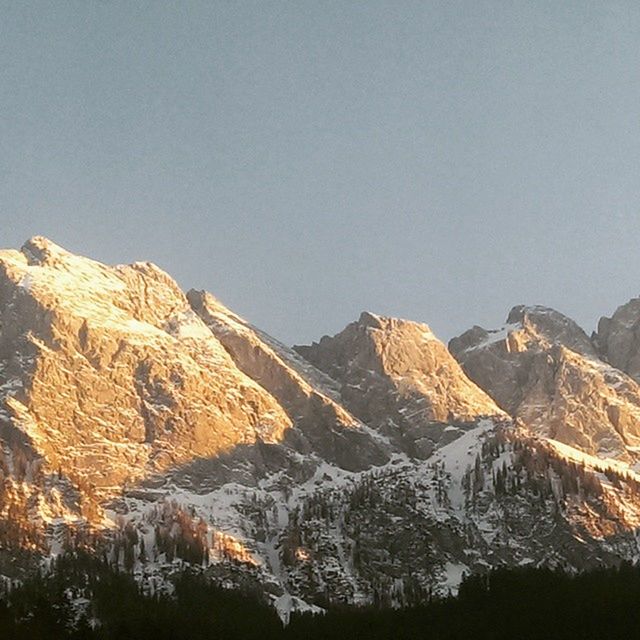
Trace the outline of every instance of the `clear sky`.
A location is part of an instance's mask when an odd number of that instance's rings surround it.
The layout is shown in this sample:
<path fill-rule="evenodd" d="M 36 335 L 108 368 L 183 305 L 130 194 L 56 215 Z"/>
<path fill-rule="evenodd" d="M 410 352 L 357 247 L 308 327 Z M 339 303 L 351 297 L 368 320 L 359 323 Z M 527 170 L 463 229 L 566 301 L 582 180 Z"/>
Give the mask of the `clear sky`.
<path fill-rule="evenodd" d="M 598 318 L 640 291 L 640 3 L 634 1 L 365 1 L 230 2 L 186 1 L 0 1 L 0 247 L 18 247 L 33 234 L 46 235 L 71 250 L 111 263 L 150 259 L 172 274 L 184 288 L 207 288 L 246 318 L 288 343 L 302 343 L 339 330 L 363 309 L 425 321 L 445 340 L 475 324 L 498 326 L 514 304 L 547 304 L 569 314 L 590 331 Z"/>

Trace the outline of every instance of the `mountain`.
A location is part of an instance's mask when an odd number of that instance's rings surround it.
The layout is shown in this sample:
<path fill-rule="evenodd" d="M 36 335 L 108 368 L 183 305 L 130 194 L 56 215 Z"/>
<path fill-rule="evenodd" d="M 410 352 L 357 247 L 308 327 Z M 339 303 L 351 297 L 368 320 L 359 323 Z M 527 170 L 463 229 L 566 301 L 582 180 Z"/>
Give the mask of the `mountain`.
<path fill-rule="evenodd" d="M 209 293 L 191 290 L 187 296 L 194 310 L 229 353 L 239 369 L 258 383 L 277 399 L 297 427 L 287 434 L 289 440 L 302 452 L 314 451 L 324 459 L 345 469 L 360 470 L 387 462 L 389 458 L 389 446 L 340 405 L 335 381 L 324 375 L 291 350 L 252 326 L 226 308 Z"/>
<path fill-rule="evenodd" d="M 469 377 L 488 393 L 505 411 L 524 424 L 532 432 L 602 458 L 611 458 L 628 463 L 637 462 L 640 442 L 640 388 L 634 379 L 600 359 L 595 346 L 585 333 L 570 319 L 555 311 L 542 307 L 515 307 L 508 316 L 507 324 L 500 329 L 489 331 L 475 327 L 449 343 L 449 347 Z"/>
<path fill-rule="evenodd" d="M 295 347 L 298 353 L 339 383 L 343 404 L 362 420 L 386 435 L 411 455 L 427 459 L 437 446 L 458 436 L 465 427 L 474 424 L 482 416 L 507 417 L 490 398 L 467 378 L 447 349 L 434 335 L 427 325 L 399 319 L 382 317 L 364 311 L 358 321 L 350 324 L 340 333 L 332 337 L 325 336 L 319 343 Z"/>
<path fill-rule="evenodd" d="M 290 349 L 235 314 L 208 292 L 192 290 L 185 294 L 168 275 L 150 263 L 109 266 L 72 254 L 43 237 L 34 237 L 19 250 L 0 250 L 0 581 L 17 579 L 65 550 L 84 549 L 133 574 L 146 593 L 171 592 L 171 580 L 189 566 L 217 585 L 251 588 L 275 606 L 285 620 L 292 610 L 317 610 L 331 603 L 397 605 L 422 602 L 434 595 L 455 591 L 464 575 L 504 566 L 560 566 L 577 570 L 638 559 L 637 529 L 640 524 L 640 478 L 636 473 L 640 443 L 640 394 L 634 362 L 636 309 L 633 301 L 603 322 L 592 338 L 563 314 L 541 307 L 515 307 L 500 330 L 471 329 L 445 347 L 424 324 L 366 313 L 335 336 Z"/>
<path fill-rule="evenodd" d="M 195 458 L 219 455 L 239 446 L 280 441 L 292 423 L 275 398 L 236 367 L 226 350 L 196 315 L 173 280 L 148 262 L 111 268 L 71 254 L 42 238 L 33 238 L 18 252 L 0 252 L 0 297 L 2 308 L 2 330 L 1 343 L 4 402 L 2 430 L 4 440 L 19 445 L 26 455 L 44 460 L 51 469 L 62 467 L 71 480 L 88 482 L 104 493 L 154 472 L 163 472 Z"/>
<path fill-rule="evenodd" d="M 603 359 L 615 367 L 625 372 L 635 380 L 640 383 L 640 298 L 634 298 L 617 309 L 611 318 L 602 317 L 598 324 L 598 329 L 593 337 L 595 345 Z"/>

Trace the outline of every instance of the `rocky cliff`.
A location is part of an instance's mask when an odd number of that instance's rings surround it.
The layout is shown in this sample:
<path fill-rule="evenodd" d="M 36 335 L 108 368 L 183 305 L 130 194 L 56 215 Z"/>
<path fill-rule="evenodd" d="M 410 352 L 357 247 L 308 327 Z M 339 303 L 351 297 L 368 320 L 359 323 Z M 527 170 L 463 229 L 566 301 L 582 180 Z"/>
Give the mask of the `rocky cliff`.
<path fill-rule="evenodd" d="M 541 307 L 516 307 L 509 314 L 506 325 L 499 329 L 490 331 L 475 327 L 449 343 L 449 347 L 469 377 L 488 393 L 505 410 L 535 433 L 575 447 L 587 453 L 606 458 L 635 461 L 640 441 L 640 389 L 632 378 L 600 359 L 590 339 L 574 322 L 556 311 Z"/>
<path fill-rule="evenodd" d="M 602 317 L 599 322 L 597 332 L 593 335 L 594 342 L 602 358 L 618 369 L 624 372 L 640 383 L 640 298 L 634 298 L 617 309 L 611 317 Z"/>
<path fill-rule="evenodd" d="M 460 429 L 473 424 L 481 417 L 492 416 L 498 419 L 506 417 L 491 398 L 468 379 L 447 349 L 434 335 L 427 325 L 399 319 L 382 317 L 364 311 L 358 320 L 333 337 L 324 336 L 321 341 L 310 346 L 297 346 L 296 350 L 318 368 L 340 383 L 340 395 L 345 406 L 363 421 L 379 430 L 410 455 L 425 458 L 432 454 L 436 446 L 461 434 Z"/>
<path fill-rule="evenodd" d="M 19 251 L 0 252 L 0 285 L 2 396 L 2 431 L 5 442 L 21 444 L 52 469 L 62 468 L 74 480 L 82 479 L 106 491 L 154 472 L 163 472 L 198 457 L 215 456 L 255 442 L 280 442 L 293 423 L 272 395 L 237 368 L 226 350 L 196 315 L 174 281 L 156 267 L 147 263 L 110 267 L 71 254 L 42 238 L 33 238 Z"/>

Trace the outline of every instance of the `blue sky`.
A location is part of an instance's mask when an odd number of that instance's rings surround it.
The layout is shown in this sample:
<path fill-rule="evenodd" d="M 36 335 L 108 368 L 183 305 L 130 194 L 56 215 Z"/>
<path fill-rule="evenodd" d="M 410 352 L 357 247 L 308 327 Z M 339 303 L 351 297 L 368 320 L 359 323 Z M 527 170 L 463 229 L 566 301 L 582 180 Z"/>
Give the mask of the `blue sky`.
<path fill-rule="evenodd" d="M 240 314 L 287 343 L 303 343 L 337 331 L 365 309 L 427 322 L 444 340 L 475 324 L 497 326 L 514 304 L 548 304 L 572 316 L 589 331 L 599 317 L 640 292 L 640 180 L 640 5 L 635 2 L 402 2 L 189 2 L 36 2 L 0 2 L 0 246 L 16 247 L 33 234 L 44 234 L 73 251 L 114 263 L 151 259 L 174 276 L 183 287 L 207 288 Z"/>

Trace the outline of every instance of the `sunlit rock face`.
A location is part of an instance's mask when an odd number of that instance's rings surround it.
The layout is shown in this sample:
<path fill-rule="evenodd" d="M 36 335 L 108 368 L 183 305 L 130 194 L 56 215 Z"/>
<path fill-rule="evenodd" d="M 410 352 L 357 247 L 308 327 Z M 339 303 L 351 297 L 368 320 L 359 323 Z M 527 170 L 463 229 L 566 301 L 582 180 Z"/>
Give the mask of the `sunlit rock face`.
<path fill-rule="evenodd" d="M 449 343 L 449 347 L 468 375 L 504 409 L 534 432 L 578 448 L 590 454 L 627 460 L 635 459 L 640 441 L 640 389 L 633 379 L 602 361 L 588 336 L 570 319 L 555 311 L 542 307 L 516 307 L 511 312 L 504 327 L 491 331 L 475 327 Z"/>
<path fill-rule="evenodd" d="M 2 433 L 4 440 L 18 442 L 46 460 L 47 464 L 106 489 L 154 472 L 175 467 L 194 458 L 214 456 L 254 442 L 280 442 L 293 423 L 272 395 L 239 370 L 225 349 L 194 312 L 172 278 L 150 263 L 111 267 L 70 254 L 46 239 L 35 237 L 19 251 L 0 251 L 0 368 L 2 379 Z"/>
<path fill-rule="evenodd" d="M 625 372 L 640 383 L 640 298 L 635 298 L 620 306 L 611 317 L 602 317 L 599 322 L 597 331 L 594 335 L 594 341 L 604 359 L 613 366 Z"/>
<path fill-rule="evenodd" d="M 456 427 L 472 424 L 483 416 L 505 417 L 492 399 L 468 379 L 442 343 L 436 338 L 427 325 L 363 312 L 358 320 L 333 337 L 326 336 L 310 346 L 296 346 L 296 350 L 310 362 L 340 383 L 341 398 L 345 406 L 363 421 L 379 430 L 410 455 L 425 457 L 431 454 L 437 445 L 457 435 Z"/>
<path fill-rule="evenodd" d="M 360 470 L 389 461 L 389 444 L 378 438 L 360 421 L 340 406 L 336 382 L 308 363 L 296 353 L 249 324 L 225 307 L 209 293 L 191 290 L 187 295 L 192 307 L 227 350 L 238 367 L 275 397 L 291 418 L 297 428 L 288 432 L 288 441 L 302 453 L 315 452 L 322 458 L 346 469 Z"/>

